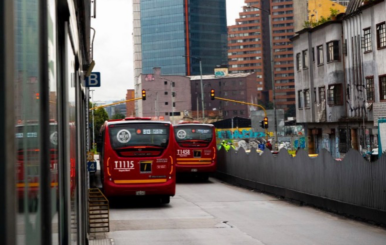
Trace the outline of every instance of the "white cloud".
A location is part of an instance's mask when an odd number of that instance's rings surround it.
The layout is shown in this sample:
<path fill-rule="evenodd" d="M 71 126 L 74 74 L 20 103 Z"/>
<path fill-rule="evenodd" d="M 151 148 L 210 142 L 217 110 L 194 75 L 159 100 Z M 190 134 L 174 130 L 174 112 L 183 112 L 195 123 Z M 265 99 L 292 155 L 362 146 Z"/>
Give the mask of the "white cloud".
<path fill-rule="evenodd" d="M 96 34 L 94 44 L 94 59 L 96 63 L 93 71 L 97 72 L 101 72 L 101 88 L 95 88 L 94 97 L 94 101 L 115 100 L 124 99 L 126 95 L 126 89 L 134 89 L 133 72 L 133 63 L 132 14 L 132 0 L 97 0 L 97 18 L 92 20 L 91 26 L 96 29 Z M 245 0 L 226 0 L 227 6 L 227 25 L 234 25 L 239 12 L 241 12 Z"/>

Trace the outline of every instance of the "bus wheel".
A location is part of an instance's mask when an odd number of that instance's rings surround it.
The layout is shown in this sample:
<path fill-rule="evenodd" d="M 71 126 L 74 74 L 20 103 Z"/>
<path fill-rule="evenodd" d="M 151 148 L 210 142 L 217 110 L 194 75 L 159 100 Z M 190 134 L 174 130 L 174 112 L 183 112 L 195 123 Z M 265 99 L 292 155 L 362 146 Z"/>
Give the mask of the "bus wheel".
<path fill-rule="evenodd" d="M 166 195 L 165 196 L 161 196 L 160 200 L 161 204 L 169 204 L 170 202 L 170 196 Z"/>
<path fill-rule="evenodd" d="M 201 177 L 202 181 L 207 182 L 209 178 L 209 174 L 207 173 L 202 173 Z"/>

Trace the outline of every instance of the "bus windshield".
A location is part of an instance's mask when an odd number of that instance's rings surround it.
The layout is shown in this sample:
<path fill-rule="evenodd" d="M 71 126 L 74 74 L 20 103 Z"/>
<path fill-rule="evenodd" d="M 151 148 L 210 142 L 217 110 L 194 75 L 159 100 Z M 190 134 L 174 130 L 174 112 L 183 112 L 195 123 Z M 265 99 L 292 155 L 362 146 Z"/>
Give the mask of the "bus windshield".
<path fill-rule="evenodd" d="M 109 127 L 109 132 L 111 145 L 114 150 L 118 150 L 124 148 L 130 148 L 136 146 L 145 146 L 161 148 L 167 148 L 169 141 L 169 124 L 145 123 L 127 123 L 125 124 L 114 124 Z"/>
<path fill-rule="evenodd" d="M 213 131 L 212 127 L 196 125 L 188 125 L 184 126 L 179 126 L 174 128 L 177 142 L 180 143 L 194 142 L 203 143 L 209 144 L 212 140 L 213 136 Z"/>

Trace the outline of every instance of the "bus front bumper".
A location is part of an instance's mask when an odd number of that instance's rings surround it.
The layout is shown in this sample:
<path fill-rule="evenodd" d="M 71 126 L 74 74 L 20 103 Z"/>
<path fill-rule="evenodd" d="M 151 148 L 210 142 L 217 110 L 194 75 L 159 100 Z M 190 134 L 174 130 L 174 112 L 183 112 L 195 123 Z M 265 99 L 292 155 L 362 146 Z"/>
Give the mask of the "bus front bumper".
<path fill-rule="evenodd" d="M 104 194 L 107 196 L 135 196 L 162 195 L 175 196 L 176 183 L 174 178 L 163 181 L 158 181 L 150 179 L 148 180 L 105 180 L 104 187 Z"/>

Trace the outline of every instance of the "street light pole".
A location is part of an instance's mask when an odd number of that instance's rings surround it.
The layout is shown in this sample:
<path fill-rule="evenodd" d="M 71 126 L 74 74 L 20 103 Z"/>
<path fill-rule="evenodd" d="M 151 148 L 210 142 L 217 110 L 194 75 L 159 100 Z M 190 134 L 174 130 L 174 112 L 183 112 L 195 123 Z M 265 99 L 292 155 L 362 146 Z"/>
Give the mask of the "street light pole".
<path fill-rule="evenodd" d="M 200 79 L 201 95 L 202 111 L 202 116 L 204 122 L 205 119 L 205 112 L 204 95 L 203 87 L 202 74 L 202 66 L 201 57 L 187 56 L 182 56 L 185 57 L 192 58 L 198 60 L 199 60 L 200 74 Z M 198 108 L 197 109 L 198 111 Z"/>
<path fill-rule="evenodd" d="M 173 118 L 172 122 L 174 125 L 174 93 L 173 88 L 175 83 L 173 82 L 171 82 L 171 89 L 172 103 L 172 114 Z"/>
<path fill-rule="evenodd" d="M 271 15 L 271 11 L 269 11 L 269 16 L 268 14 L 269 22 L 269 27 L 270 45 L 270 49 L 271 53 L 270 57 L 271 61 L 271 74 L 273 98 L 273 103 L 274 117 L 274 121 L 275 139 L 275 144 L 276 146 L 278 142 L 277 129 L 277 123 L 276 104 L 275 83 L 274 76 L 274 60 L 273 49 L 272 30 Z"/>
<path fill-rule="evenodd" d="M 202 107 L 202 111 L 203 123 L 205 119 L 205 112 L 204 97 L 203 85 L 202 76 L 202 65 L 201 58 L 199 58 L 200 74 L 201 91 L 201 97 Z"/>
<path fill-rule="evenodd" d="M 93 136 L 93 140 L 92 149 L 94 149 L 95 141 L 95 125 L 94 114 L 94 110 L 92 110 L 92 119 L 93 123 L 92 126 Z M 91 93 L 92 91 L 92 107 L 94 107 L 94 99 L 93 92 L 96 90 L 90 90 Z"/>

